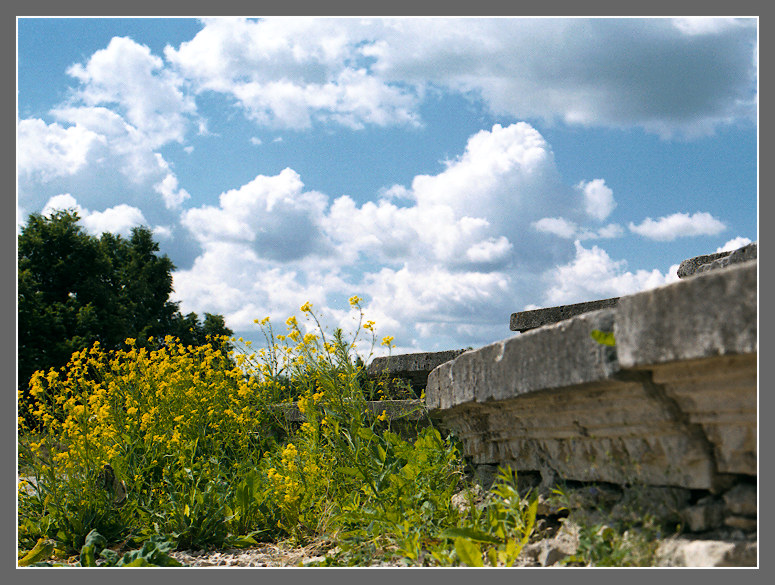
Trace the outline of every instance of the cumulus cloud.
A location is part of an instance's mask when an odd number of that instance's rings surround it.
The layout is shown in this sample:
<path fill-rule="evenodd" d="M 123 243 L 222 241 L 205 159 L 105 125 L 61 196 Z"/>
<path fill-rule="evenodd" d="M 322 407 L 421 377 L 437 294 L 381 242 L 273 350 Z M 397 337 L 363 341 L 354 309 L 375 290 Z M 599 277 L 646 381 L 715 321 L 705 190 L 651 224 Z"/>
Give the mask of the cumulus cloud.
<path fill-rule="evenodd" d="M 604 179 L 597 179 L 587 182 L 582 181 L 575 187 L 583 193 L 586 213 L 590 216 L 601 221 L 608 217 L 616 206 L 613 195 L 613 191 L 606 185 Z"/>
<path fill-rule="evenodd" d="M 119 204 L 101 211 L 90 211 L 81 206 L 71 194 L 66 193 L 51 197 L 41 211 L 42 215 L 47 216 L 58 210 L 75 210 L 81 219 L 81 223 L 88 233 L 98 236 L 105 232 L 125 236 L 129 236 L 133 227 L 148 225 L 140 209 L 124 204 Z"/>
<path fill-rule="evenodd" d="M 242 19 L 214 19 L 205 21 L 205 27 L 190 41 L 182 43 L 179 48 L 166 47 L 165 56 L 183 76 L 192 81 L 198 91 L 215 91 L 233 96 L 251 119 L 262 125 L 299 129 L 308 128 L 314 120 L 335 122 L 355 129 L 363 128 L 367 124 L 383 126 L 394 124 L 418 125 L 417 96 L 396 85 L 385 84 L 358 62 L 358 45 L 363 40 L 350 32 L 351 25 L 345 20 L 300 18 L 253 21 Z"/>
<path fill-rule="evenodd" d="M 156 193 L 161 205 L 151 207 L 150 212 L 157 221 L 170 221 L 173 217 L 164 210 L 176 211 L 190 195 L 179 185 L 177 177 L 163 156 L 151 148 L 144 135 L 113 111 L 103 107 L 62 107 L 51 112 L 58 121 L 49 124 L 39 119 L 28 119 L 19 121 L 17 146 L 18 198 L 22 209 L 40 209 L 50 197 L 65 192 L 77 193 L 80 201 L 86 206 L 95 207 L 102 205 L 106 192 L 119 189 L 126 203 L 136 207 L 149 204 L 149 194 Z"/>
<path fill-rule="evenodd" d="M 76 64 L 67 69 L 68 74 L 82 82 L 75 95 L 77 100 L 88 106 L 115 104 L 129 123 L 143 133 L 154 147 L 173 141 L 182 142 L 187 126 L 187 115 L 194 113 L 196 108 L 193 99 L 181 90 L 182 81 L 169 70 L 164 68 L 164 63 L 158 56 L 152 55 L 149 48 L 125 37 L 114 37 L 106 48 L 94 53 L 85 64 Z"/>
<path fill-rule="evenodd" d="M 381 333 L 394 335 L 401 351 L 444 349 L 455 343 L 477 345 L 508 335 L 508 316 L 531 302 L 543 302 L 548 285 L 550 301 L 581 295 L 581 301 L 596 297 L 597 292 L 618 294 L 665 281 L 659 273 L 631 273 L 596 246 L 590 251 L 561 239 L 537 239 L 533 225 L 553 227 L 541 214 L 553 210 L 586 218 L 585 201 L 578 189 L 561 183 L 550 148 L 541 135 L 527 123 L 502 126 L 471 135 L 463 152 L 436 174 L 416 176 L 408 186 L 392 186 L 379 200 L 359 204 L 346 195 L 330 200 L 326 195 L 305 189 L 301 176 L 289 168 L 274 176 L 259 176 L 245 185 L 221 194 L 218 206 L 202 206 L 184 211 L 182 222 L 204 250 L 190 269 L 176 272 L 175 289 L 186 310 L 217 312 L 227 316 L 231 327 L 250 327 L 253 319 L 296 312 L 307 299 L 341 320 L 350 317 L 332 308 L 334 298 L 358 294 L 364 297 L 367 318 L 377 321 Z M 568 233 L 589 237 L 620 236 L 621 228 L 614 223 L 595 231 L 557 218 L 556 225 L 569 225 Z M 546 266 L 559 265 L 558 273 L 546 273 Z M 595 257 L 601 266 L 593 270 Z"/>
<path fill-rule="evenodd" d="M 547 217 L 532 223 L 532 227 L 537 231 L 554 235 L 564 239 L 577 239 L 581 240 L 590 239 L 613 238 L 620 237 L 624 232 L 623 228 L 617 224 L 609 224 L 596 230 L 586 227 L 581 227 L 574 222 L 561 217 Z"/>
<path fill-rule="evenodd" d="M 106 141 L 105 137 L 82 126 L 64 127 L 57 123 L 49 124 L 39 119 L 27 119 L 19 121 L 17 136 L 17 167 L 21 178 L 29 178 L 30 180 L 49 181 L 55 178 L 72 175 L 83 169 L 88 163 L 91 154 L 97 149 L 104 146 Z"/>
<path fill-rule="evenodd" d="M 630 294 L 672 282 L 677 281 L 677 265 L 671 267 L 666 275 L 655 269 L 651 271 L 639 270 L 633 273 L 627 270 L 627 263 L 623 260 L 615 261 L 602 249 L 597 246 L 587 250 L 577 239 L 574 243 L 575 249 L 575 258 L 569 263 L 553 269 L 549 274 L 551 282 L 544 296 L 547 305 L 560 305 Z"/>
<path fill-rule="evenodd" d="M 727 225 L 706 212 L 697 212 L 693 214 L 683 213 L 677 213 L 654 220 L 648 217 L 639 225 L 630 222 L 628 227 L 631 231 L 649 239 L 660 241 L 671 241 L 679 237 L 710 235 L 715 235 L 725 230 Z"/>
<path fill-rule="evenodd" d="M 535 117 L 586 126 L 631 127 L 636 125 L 666 137 L 677 135 L 693 136 L 711 133 L 715 127 L 739 118 L 755 119 L 755 71 L 753 57 L 756 35 L 756 19 L 725 21 L 650 19 L 476 19 L 404 20 L 386 20 L 378 38 L 366 44 L 362 52 L 376 60 L 372 68 L 382 79 L 420 84 L 430 82 L 481 97 L 492 112 L 524 118 Z"/>
<path fill-rule="evenodd" d="M 728 241 L 722 246 L 716 249 L 716 253 L 736 250 L 753 242 L 748 238 L 739 236 Z"/>
<path fill-rule="evenodd" d="M 369 125 L 420 125 L 419 106 L 428 90 L 439 87 L 481 100 L 492 113 L 522 119 L 539 118 L 587 126 L 627 127 L 638 126 L 666 137 L 678 135 L 694 136 L 712 133 L 717 126 L 742 118 L 756 119 L 755 19 L 442 19 L 264 19 L 218 19 L 205 20 L 203 29 L 191 40 L 165 50 L 165 56 L 181 77 L 191 81 L 198 92 L 213 91 L 233 96 L 249 118 L 261 125 L 301 129 L 318 122 L 333 122 L 357 129 Z"/>
<path fill-rule="evenodd" d="M 303 191 L 303 185 L 298 174 L 289 167 L 276 176 L 270 177 L 259 175 L 248 184 L 221 194 L 219 206 L 204 206 L 187 210 L 181 215 L 181 223 L 205 246 L 215 242 L 235 242 L 248 244 L 259 256 L 285 262 L 312 254 L 326 254 L 326 245 L 321 232 L 320 222 L 328 199 L 320 193 Z"/>
<path fill-rule="evenodd" d="M 567 220 L 561 217 L 546 217 L 537 221 L 532 224 L 535 229 L 541 232 L 552 234 L 565 239 L 570 239 L 575 237 L 579 227 L 573 222 Z"/>
<path fill-rule="evenodd" d="M 96 52 L 83 63 L 73 64 L 66 72 L 80 84 L 72 89 L 67 100 L 51 110 L 50 115 L 57 121 L 49 123 L 41 119 L 23 119 L 18 122 L 17 165 L 19 180 L 19 205 L 22 210 L 41 208 L 48 198 L 64 192 L 75 192 L 83 204 L 91 207 L 101 205 L 106 190 L 120 189 L 128 206 L 136 207 L 147 202 L 149 193 L 155 193 L 162 203 L 161 208 L 148 211 L 157 220 L 169 222 L 172 216 L 163 210 L 177 210 L 190 195 L 180 185 L 168 162 L 158 151 L 159 147 L 172 142 L 182 142 L 190 121 L 196 118 L 196 108 L 192 97 L 185 94 L 182 79 L 165 67 L 162 59 L 151 54 L 150 49 L 127 38 L 116 37 L 103 49 Z"/>

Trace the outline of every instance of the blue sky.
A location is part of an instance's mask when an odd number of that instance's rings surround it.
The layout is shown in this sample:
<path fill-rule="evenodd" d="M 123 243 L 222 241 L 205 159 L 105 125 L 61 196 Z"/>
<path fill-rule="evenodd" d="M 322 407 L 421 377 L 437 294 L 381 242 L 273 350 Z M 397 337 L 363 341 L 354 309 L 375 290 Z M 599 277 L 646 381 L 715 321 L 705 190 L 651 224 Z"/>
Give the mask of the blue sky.
<path fill-rule="evenodd" d="M 238 336 L 261 339 L 253 320 L 269 316 L 280 325 L 309 300 L 328 326 L 353 328 L 347 298 L 361 295 L 366 318 L 375 321 L 378 336 L 393 335 L 396 352 L 476 347 L 511 336 L 508 316 L 515 311 L 628 294 L 674 281 L 680 260 L 757 240 L 758 22 L 754 19 L 297 19 L 18 19 L 17 226 L 31 213 L 75 207 L 88 231 L 127 234 L 133 225 L 151 226 L 162 250 L 175 262 L 174 297 L 185 311 L 220 313 Z"/>

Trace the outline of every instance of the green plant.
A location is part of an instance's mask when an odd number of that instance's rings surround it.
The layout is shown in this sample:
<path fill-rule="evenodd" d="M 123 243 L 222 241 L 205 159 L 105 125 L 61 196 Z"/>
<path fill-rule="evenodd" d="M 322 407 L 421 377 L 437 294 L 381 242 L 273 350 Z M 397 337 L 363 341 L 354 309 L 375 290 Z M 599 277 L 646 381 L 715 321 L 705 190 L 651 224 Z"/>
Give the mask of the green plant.
<path fill-rule="evenodd" d="M 404 564 L 471 564 L 478 549 L 484 562 L 510 565 L 532 532 L 535 513 L 532 499 L 518 498 L 515 475 L 503 476 L 486 508 L 463 513 L 451 504 L 451 495 L 462 486 L 463 465 L 457 442 L 429 425 L 409 440 L 394 432 L 386 412 L 372 412 L 366 402 L 374 388 L 363 374 L 376 342 L 373 321 L 364 321 L 358 296 L 349 299 L 359 324 L 350 339 L 340 328 L 327 334 L 308 302 L 301 309 L 311 325 L 304 332 L 296 316 L 286 320 L 287 334 L 276 335 L 268 318 L 260 321 L 268 345 L 256 352 L 246 343 L 234 339 L 236 351 L 226 361 L 214 342 L 193 348 L 167 336 L 157 349 L 147 349 L 127 339 L 127 350 L 105 351 L 97 344 L 74 354 L 65 368 L 36 373 L 31 380 L 29 416 L 37 423 L 29 428 L 20 417 L 19 463 L 32 480 L 19 489 L 19 542 L 22 553 L 49 539 L 64 552 L 82 550 L 84 564 L 103 551 L 103 563 L 148 563 L 153 550 L 256 545 L 259 539 L 303 543 L 324 537 L 336 541 L 340 552 L 325 561 L 331 564 L 361 564 L 376 554 L 401 560 Z M 144 553 L 118 560 L 107 547 L 122 540 L 140 546 Z M 368 354 L 365 359 L 355 352 L 365 331 Z M 295 405 L 303 419 L 289 420 L 282 414 Z M 116 482 L 99 479 L 108 465 L 114 470 Z M 107 485 L 122 485 L 119 498 Z M 381 340 L 389 348 L 393 338 Z"/>

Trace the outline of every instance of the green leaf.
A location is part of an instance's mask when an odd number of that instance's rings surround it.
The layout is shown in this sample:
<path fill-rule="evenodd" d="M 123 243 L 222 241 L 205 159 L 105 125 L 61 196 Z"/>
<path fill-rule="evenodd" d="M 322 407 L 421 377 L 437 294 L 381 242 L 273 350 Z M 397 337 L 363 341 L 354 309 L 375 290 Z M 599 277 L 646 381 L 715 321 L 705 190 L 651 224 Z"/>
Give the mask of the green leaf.
<path fill-rule="evenodd" d="M 107 542 L 106 538 L 99 534 L 95 528 L 89 532 L 85 540 L 85 543 L 80 552 L 80 562 L 82 567 L 96 567 L 96 555 L 106 546 Z"/>
<path fill-rule="evenodd" d="M 55 543 L 51 540 L 47 540 L 43 538 L 40 538 L 35 545 L 23 558 L 18 561 L 18 566 L 29 566 L 40 561 L 50 556 L 53 552 Z"/>
<path fill-rule="evenodd" d="M 455 541 L 455 549 L 460 560 L 470 567 L 483 567 L 482 554 L 479 546 L 470 540 L 463 538 L 457 538 Z"/>
<path fill-rule="evenodd" d="M 485 532 L 473 528 L 459 527 L 451 527 L 441 532 L 440 537 L 454 539 L 462 538 L 487 543 L 498 544 L 502 543 L 502 540 Z"/>
<path fill-rule="evenodd" d="M 596 329 L 590 332 L 590 336 L 597 342 L 602 345 L 611 346 L 611 347 L 615 346 L 615 338 L 613 332 L 604 332 Z"/>

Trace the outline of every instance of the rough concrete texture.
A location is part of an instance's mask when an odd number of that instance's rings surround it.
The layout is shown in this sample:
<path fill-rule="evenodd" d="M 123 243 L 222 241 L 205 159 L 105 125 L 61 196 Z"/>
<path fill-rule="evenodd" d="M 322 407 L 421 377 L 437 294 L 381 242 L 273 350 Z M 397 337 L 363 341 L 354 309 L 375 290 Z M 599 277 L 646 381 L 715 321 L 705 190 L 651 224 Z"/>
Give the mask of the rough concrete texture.
<path fill-rule="evenodd" d="M 706 273 L 668 285 L 621 298 L 616 308 L 617 314 L 614 330 L 619 362 L 623 368 L 650 367 L 656 364 L 734 354 L 749 354 L 757 352 L 757 262 L 753 261 Z"/>
<path fill-rule="evenodd" d="M 679 278 L 685 278 L 692 275 L 727 267 L 731 264 L 739 263 L 757 259 L 757 243 L 752 243 L 730 252 L 724 252 L 696 257 L 683 261 L 679 266 L 677 273 Z"/>
<path fill-rule="evenodd" d="M 612 331 L 614 324 L 614 309 L 603 309 L 525 333 L 463 354 L 452 361 L 448 361 L 431 372 L 426 389 L 426 403 L 429 409 L 445 409 L 470 402 L 483 403 L 494 400 L 505 400 L 533 392 L 607 380 L 619 369 L 614 348 L 599 344 L 590 337 L 591 330 Z"/>
<path fill-rule="evenodd" d="M 730 255 L 731 251 L 717 253 L 704 255 L 703 255 L 688 259 L 681 262 L 677 270 L 677 276 L 680 278 L 684 278 L 693 275 L 700 266 L 705 265 Z"/>
<path fill-rule="evenodd" d="M 508 464 L 520 470 L 539 470 L 547 482 L 555 476 L 572 480 L 646 484 L 710 490 L 715 494 L 729 489 L 732 474 L 756 475 L 756 263 L 745 263 L 620 299 L 616 307 L 588 313 L 468 352 L 438 367 L 429 375 L 425 398 L 429 411 L 462 439 L 465 454 L 476 464 Z M 600 345 L 589 336 L 592 330 L 615 331 L 616 347 Z"/>
<path fill-rule="evenodd" d="M 549 324 L 552 324 L 585 313 L 606 308 L 614 307 L 618 301 L 618 297 L 567 305 L 513 313 L 510 319 L 510 330 L 523 332 Z"/>
<path fill-rule="evenodd" d="M 386 376 L 390 378 L 398 378 L 409 381 L 414 388 L 424 388 L 427 382 L 427 378 L 430 372 L 439 365 L 455 358 L 467 350 L 462 349 L 437 352 L 432 352 L 396 355 L 374 358 L 365 371 L 370 378 L 377 379 L 382 376 Z"/>

